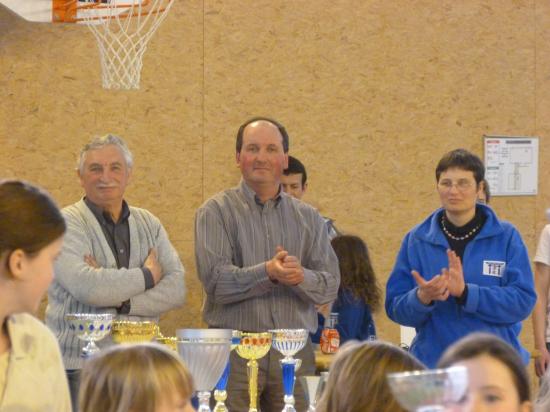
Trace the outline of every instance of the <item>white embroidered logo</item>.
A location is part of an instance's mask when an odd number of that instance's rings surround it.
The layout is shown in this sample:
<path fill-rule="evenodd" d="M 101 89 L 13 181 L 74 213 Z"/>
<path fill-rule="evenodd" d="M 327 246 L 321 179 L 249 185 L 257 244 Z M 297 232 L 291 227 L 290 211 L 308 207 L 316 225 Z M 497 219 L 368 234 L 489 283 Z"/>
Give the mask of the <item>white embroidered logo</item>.
<path fill-rule="evenodd" d="M 506 263 L 501 261 L 483 261 L 483 275 L 499 277 L 502 277 L 503 274 L 505 269 Z"/>

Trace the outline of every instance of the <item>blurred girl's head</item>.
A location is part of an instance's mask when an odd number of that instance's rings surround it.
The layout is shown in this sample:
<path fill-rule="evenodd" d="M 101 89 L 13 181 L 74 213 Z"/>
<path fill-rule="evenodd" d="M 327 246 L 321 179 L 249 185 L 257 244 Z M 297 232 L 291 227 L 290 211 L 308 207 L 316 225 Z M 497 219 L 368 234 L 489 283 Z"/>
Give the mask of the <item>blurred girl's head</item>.
<path fill-rule="evenodd" d="M 79 398 L 80 412 L 181 412 L 190 410 L 190 400 L 193 390 L 192 378 L 182 361 L 176 353 L 158 344 L 144 343 L 142 344 L 113 346 L 101 352 L 86 362 L 82 372 Z"/>
<path fill-rule="evenodd" d="M 376 311 L 379 307 L 381 302 L 381 292 L 376 280 L 375 274 L 370 260 L 368 250 L 364 241 L 360 237 L 349 235 L 342 235 L 334 238 L 331 243 L 334 250 L 338 258 L 341 276 L 341 287 L 348 289 L 358 298 L 363 299 L 369 306 L 372 311 Z"/>
<path fill-rule="evenodd" d="M 519 355 L 511 346 L 496 336 L 483 333 L 474 333 L 462 339 L 450 347 L 443 355 L 438 365 L 442 368 L 453 366 L 464 366 L 468 368 L 469 389 L 464 398 L 450 410 L 454 411 L 467 412 L 483 411 L 490 412 L 526 412 L 531 411 L 531 407 L 528 375 Z"/>
<path fill-rule="evenodd" d="M 0 280 L 4 288 L 18 298 L 11 301 L 10 312 L 25 311 L 36 312 L 41 299 L 53 277 L 53 261 L 60 252 L 62 244 L 62 236 L 66 230 L 65 222 L 58 208 L 48 194 L 28 183 L 14 180 L 0 181 Z"/>
<path fill-rule="evenodd" d="M 370 341 L 360 342 L 352 341 L 342 346 L 330 368 L 329 377 L 323 394 L 319 402 L 317 411 L 322 412 L 407 412 L 399 406 L 391 393 L 387 380 L 387 373 L 408 371 L 425 369 L 424 365 L 407 352 L 396 346 L 382 341 Z"/>

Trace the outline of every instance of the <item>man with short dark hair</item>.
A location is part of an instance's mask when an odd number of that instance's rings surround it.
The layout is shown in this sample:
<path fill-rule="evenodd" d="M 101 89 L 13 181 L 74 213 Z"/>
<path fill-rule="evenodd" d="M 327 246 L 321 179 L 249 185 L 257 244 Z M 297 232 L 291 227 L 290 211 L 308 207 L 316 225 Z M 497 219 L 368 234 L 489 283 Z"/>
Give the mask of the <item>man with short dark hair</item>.
<path fill-rule="evenodd" d="M 282 188 L 284 192 L 296 198 L 301 200 L 307 189 L 307 174 L 306 169 L 302 162 L 296 158 L 289 155 L 288 158 L 288 167 L 283 171 L 283 175 L 281 177 Z M 327 217 L 323 217 L 329 234 L 330 239 L 332 239 L 340 234 L 333 222 L 333 220 Z"/>
<path fill-rule="evenodd" d="M 304 164 L 298 159 L 289 155 L 288 158 L 288 167 L 283 171 L 283 175 L 281 177 L 282 188 L 284 192 L 296 198 L 301 200 L 307 189 L 307 174 Z"/>
<path fill-rule="evenodd" d="M 209 327 L 233 329 L 250 332 L 263 332 L 273 329 L 306 329 L 313 333 L 318 326 L 315 305 L 331 302 L 336 298 L 340 279 L 337 259 L 332 249 L 323 219 L 312 207 L 289 196 L 281 190 L 281 176 L 288 163 L 288 134 L 282 125 L 269 118 L 254 118 L 244 123 L 237 134 L 236 159 L 243 178 L 238 186 L 224 191 L 207 200 L 197 211 L 195 226 L 195 250 L 198 274 L 206 292 L 203 316 Z M 279 360 L 283 357 L 272 348 L 265 357 L 259 360 L 258 393 L 262 412 L 281 411 L 283 407 L 282 373 Z M 249 402 L 246 366 L 246 361 L 232 351 L 227 404 L 230 411 L 248 411 Z M 303 361 L 299 373 L 306 375 L 315 373 L 313 349 L 309 340 L 305 348 L 295 356 Z M 307 409 L 302 387 L 295 385 L 296 410 L 303 411 Z"/>

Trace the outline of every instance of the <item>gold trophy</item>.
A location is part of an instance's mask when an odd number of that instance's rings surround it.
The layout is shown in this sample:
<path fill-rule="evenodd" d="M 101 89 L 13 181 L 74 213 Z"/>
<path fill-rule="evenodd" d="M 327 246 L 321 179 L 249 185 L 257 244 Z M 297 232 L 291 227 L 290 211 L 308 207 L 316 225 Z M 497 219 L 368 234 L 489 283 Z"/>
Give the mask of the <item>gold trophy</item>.
<path fill-rule="evenodd" d="M 152 341 L 155 337 L 159 335 L 159 328 L 157 323 L 150 321 L 129 321 L 115 320 L 112 325 L 112 338 L 115 343 L 130 343 L 147 342 Z"/>
<path fill-rule="evenodd" d="M 257 360 L 265 356 L 269 352 L 272 342 L 272 334 L 268 332 L 262 333 L 247 333 L 243 332 L 240 343 L 237 347 L 236 350 L 239 356 L 245 359 L 248 359 L 247 368 L 248 366 L 249 388 L 250 403 L 249 412 L 257 412 L 257 400 L 258 396 L 257 391 L 258 381 L 258 364 Z"/>
<path fill-rule="evenodd" d="M 163 336 L 160 332 L 159 334 L 160 335 L 155 338 L 156 343 L 157 342 L 168 347 L 169 348 L 174 351 L 177 352 L 177 337 L 167 336 Z"/>

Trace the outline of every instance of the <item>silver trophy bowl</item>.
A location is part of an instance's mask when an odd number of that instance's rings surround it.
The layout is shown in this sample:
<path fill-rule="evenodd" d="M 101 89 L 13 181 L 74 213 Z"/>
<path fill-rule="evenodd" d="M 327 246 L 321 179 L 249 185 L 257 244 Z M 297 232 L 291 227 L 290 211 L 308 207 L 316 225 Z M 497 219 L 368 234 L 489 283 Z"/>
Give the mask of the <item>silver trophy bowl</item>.
<path fill-rule="evenodd" d="M 65 315 L 65 319 L 69 324 L 69 329 L 81 340 L 82 340 L 88 343 L 82 348 L 81 356 L 85 358 L 90 356 L 99 351 L 99 347 L 95 343 L 96 341 L 100 341 L 110 333 L 113 320 L 113 314 L 108 314 L 73 313 Z"/>
<path fill-rule="evenodd" d="M 228 362 L 231 349 L 233 331 L 230 329 L 180 329 L 176 331 L 178 352 L 185 362 L 194 380 L 199 400 L 199 412 L 210 412 L 209 401 L 211 392 L 220 378 Z"/>
<path fill-rule="evenodd" d="M 464 396 L 468 386 L 468 376 L 467 369 L 462 366 L 457 366 L 444 369 L 395 373 L 388 374 L 387 378 L 391 390 L 394 396 L 402 407 L 411 412 L 442 412 L 446 410 L 446 407 L 456 403 Z"/>
<path fill-rule="evenodd" d="M 268 331 L 272 333 L 272 346 L 282 354 L 287 361 L 292 359 L 295 354 L 305 347 L 309 334 L 308 330 L 302 329 L 276 329 Z"/>

